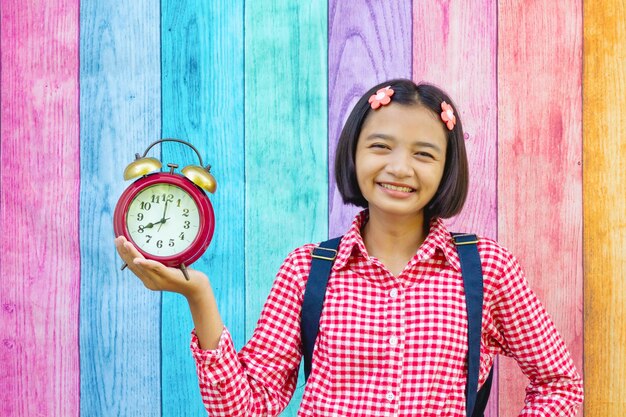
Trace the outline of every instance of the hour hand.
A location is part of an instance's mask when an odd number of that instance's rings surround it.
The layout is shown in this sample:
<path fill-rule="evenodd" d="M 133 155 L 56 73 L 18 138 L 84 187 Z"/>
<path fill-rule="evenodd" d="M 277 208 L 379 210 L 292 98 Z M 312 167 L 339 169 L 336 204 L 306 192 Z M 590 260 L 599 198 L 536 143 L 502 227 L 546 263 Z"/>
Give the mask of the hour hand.
<path fill-rule="evenodd" d="M 157 225 L 158 225 L 162 224 L 166 222 L 166 220 L 169 220 L 169 218 L 163 218 L 157 222 L 153 223 L 152 222 L 147 224 L 144 227 L 143 225 L 144 230 L 146 228 L 151 228 Z"/>

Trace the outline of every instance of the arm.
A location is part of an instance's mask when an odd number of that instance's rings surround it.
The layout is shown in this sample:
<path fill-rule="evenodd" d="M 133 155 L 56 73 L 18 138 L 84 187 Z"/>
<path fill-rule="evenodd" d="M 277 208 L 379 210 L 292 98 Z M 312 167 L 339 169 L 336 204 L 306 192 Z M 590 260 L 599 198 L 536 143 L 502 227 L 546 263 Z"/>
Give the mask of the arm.
<path fill-rule="evenodd" d="M 195 346 L 195 338 L 192 339 L 192 351 L 195 358 L 200 384 L 200 389 L 206 409 L 211 416 L 278 416 L 287 405 L 295 390 L 301 356 L 300 343 L 300 315 L 304 282 L 310 267 L 310 255 L 308 250 L 299 249 L 291 253 L 280 268 L 251 339 L 237 355 L 229 334 L 226 329 L 216 351 L 202 351 Z"/>
<path fill-rule="evenodd" d="M 185 280 L 181 270 L 174 268 L 169 268 L 158 262 L 145 259 L 132 244 L 123 237 L 117 237 L 115 241 L 116 248 L 123 261 L 127 264 L 129 269 L 139 278 L 148 289 L 155 291 L 167 291 L 182 294 L 187 300 L 200 344 L 205 349 L 216 349 L 224 327 L 217 307 L 217 303 L 208 279 L 205 274 L 196 270 L 188 269 L 190 281 Z"/>
<path fill-rule="evenodd" d="M 566 346 L 545 309 L 529 286 L 517 261 L 513 256 L 509 255 L 509 259 L 504 269 L 502 279 L 495 295 L 493 310 L 495 324 L 502 337 L 501 341 L 505 355 L 513 357 L 530 381 L 526 391 L 525 405 L 519 416 L 543 416 L 547 417 L 560 416 L 574 417 L 583 398 L 582 380 L 575 368 Z"/>
<path fill-rule="evenodd" d="M 118 252 L 131 271 L 151 290 L 178 292 L 187 299 L 195 326 L 191 346 L 196 365 L 202 399 L 209 415 L 234 417 L 265 416 L 277 416 L 287 405 L 295 389 L 300 359 L 300 312 L 303 290 L 298 277 L 302 276 L 298 269 L 306 266 L 306 256 L 298 256 L 296 261 L 291 255 L 281 267 L 252 339 L 237 355 L 230 334 L 223 325 L 209 281 L 203 273 L 188 268 L 190 280 L 186 282 L 180 270 L 166 267 L 157 262 L 144 259 L 131 243 L 120 237 L 115 241 Z"/>

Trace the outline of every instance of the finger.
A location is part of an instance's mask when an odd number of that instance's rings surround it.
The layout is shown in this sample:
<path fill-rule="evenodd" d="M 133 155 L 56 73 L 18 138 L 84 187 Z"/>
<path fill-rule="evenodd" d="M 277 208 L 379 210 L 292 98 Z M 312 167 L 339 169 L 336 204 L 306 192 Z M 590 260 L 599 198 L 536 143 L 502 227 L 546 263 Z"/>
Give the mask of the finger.
<path fill-rule="evenodd" d="M 169 281 L 176 280 L 184 279 L 184 275 L 183 275 L 181 270 L 177 268 L 168 267 L 161 263 L 160 262 L 143 258 L 135 258 L 133 262 L 136 265 L 152 275 L 153 277 L 165 279 Z"/>
<path fill-rule="evenodd" d="M 134 261 L 136 258 L 142 259 L 144 258 L 142 254 L 138 251 L 132 243 L 124 238 L 125 237 L 121 237 L 116 240 L 116 247 L 119 254 L 122 259 L 132 272 L 141 277 L 142 272 L 135 266 Z"/>

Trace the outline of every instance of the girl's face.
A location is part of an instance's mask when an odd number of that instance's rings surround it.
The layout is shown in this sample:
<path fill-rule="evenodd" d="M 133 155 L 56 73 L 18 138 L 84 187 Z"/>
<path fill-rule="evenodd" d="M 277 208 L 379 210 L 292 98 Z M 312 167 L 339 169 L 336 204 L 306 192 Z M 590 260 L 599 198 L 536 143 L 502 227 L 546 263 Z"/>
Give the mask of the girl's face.
<path fill-rule="evenodd" d="M 355 158 L 357 179 L 360 190 L 369 204 L 370 215 L 423 216 L 423 210 L 436 193 L 444 171 L 447 141 L 443 123 L 436 114 L 424 106 L 416 105 L 404 105 L 393 103 L 371 112 L 364 122 L 358 139 Z"/>

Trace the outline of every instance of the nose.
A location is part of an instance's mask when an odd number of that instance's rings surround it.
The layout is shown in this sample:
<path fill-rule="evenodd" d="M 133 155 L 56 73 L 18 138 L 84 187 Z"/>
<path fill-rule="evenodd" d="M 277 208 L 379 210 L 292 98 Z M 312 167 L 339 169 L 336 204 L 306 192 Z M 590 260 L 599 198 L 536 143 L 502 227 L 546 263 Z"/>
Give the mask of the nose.
<path fill-rule="evenodd" d="M 410 176 L 412 172 L 411 163 L 411 155 L 404 151 L 398 149 L 390 154 L 386 167 L 386 171 L 397 178 L 405 178 Z"/>

